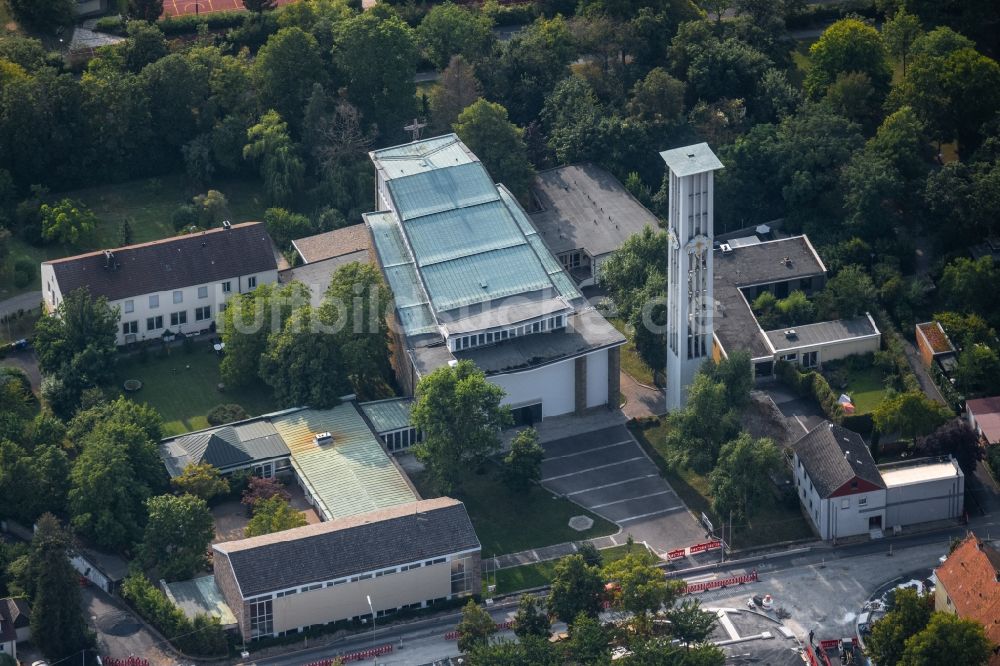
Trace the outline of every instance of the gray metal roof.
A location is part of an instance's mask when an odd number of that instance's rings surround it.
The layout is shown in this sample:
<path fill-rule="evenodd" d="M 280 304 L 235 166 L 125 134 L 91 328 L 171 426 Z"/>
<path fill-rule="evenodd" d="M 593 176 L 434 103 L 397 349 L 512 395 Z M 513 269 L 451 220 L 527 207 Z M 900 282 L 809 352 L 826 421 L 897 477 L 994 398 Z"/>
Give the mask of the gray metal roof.
<path fill-rule="evenodd" d="M 798 348 L 849 340 L 856 338 L 876 335 L 880 332 L 868 316 L 860 316 L 854 318 L 829 321 L 765 332 L 765 335 L 777 352 L 781 352 Z"/>
<path fill-rule="evenodd" d="M 608 172 L 590 163 L 560 167 L 539 173 L 534 182 L 534 190 L 542 210 L 529 215 L 545 243 L 555 254 L 576 249 L 584 249 L 595 258 L 617 250 L 628 237 L 640 233 L 646 225 L 656 229 L 660 226 L 656 216 L 643 206 Z"/>
<path fill-rule="evenodd" d="M 827 498 L 835 491 L 856 477 L 865 480 L 883 490 L 886 486 L 866 444 L 859 434 L 832 423 L 823 422 L 792 445 L 794 450 L 821 498 Z"/>
<path fill-rule="evenodd" d="M 471 163 L 478 160 L 458 138 L 454 133 L 378 150 L 369 153 L 371 159 L 387 180 L 403 177 L 430 170 Z"/>
<path fill-rule="evenodd" d="M 724 166 L 712 151 L 706 142 L 683 147 L 660 152 L 660 155 L 674 174 L 681 177 L 724 168 Z"/>
<path fill-rule="evenodd" d="M 450 498 L 439 498 L 406 504 L 389 509 L 306 526 L 268 535 L 214 545 L 216 566 L 231 566 L 244 598 L 313 583 L 322 582 L 402 564 L 463 552 L 479 550 L 481 547 L 463 503 Z"/>
<path fill-rule="evenodd" d="M 198 464 L 206 462 L 221 470 L 236 467 L 245 467 L 256 462 L 289 456 L 289 449 L 273 426 L 264 416 L 246 421 L 203 430 L 164 440 L 160 443 L 161 455 L 172 478 L 180 475 L 188 464 Z"/>
<path fill-rule="evenodd" d="M 414 400 L 410 398 L 393 398 L 389 399 L 362 403 L 359 406 L 374 428 L 377 434 L 381 434 L 410 427 L 410 413 Z"/>

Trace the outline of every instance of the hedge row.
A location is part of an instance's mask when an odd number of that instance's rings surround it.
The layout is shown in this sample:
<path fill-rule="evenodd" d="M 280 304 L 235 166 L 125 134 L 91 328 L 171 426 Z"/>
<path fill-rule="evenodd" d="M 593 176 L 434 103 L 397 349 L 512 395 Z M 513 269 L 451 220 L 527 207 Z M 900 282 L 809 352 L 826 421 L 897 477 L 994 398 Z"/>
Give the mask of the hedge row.
<path fill-rule="evenodd" d="M 803 372 L 794 364 L 779 360 L 775 364 L 775 372 L 778 378 L 800 396 L 804 397 L 811 396 L 818 402 L 826 418 L 835 423 L 841 423 L 844 415 L 841 405 L 837 401 L 837 396 L 833 391 L 826 379 L 818 372 L 811 370 Z"/>
<path fill-rule="evenodd" d="M 205 25 L 210 30 L 220 30 L 239 27 L 252 18 L 251 13 L 246 11 L 223 11 L 204 14 L 190 14 L 165 18 L 158 22 L 158 25 L 165 35 L 172 35 L 196 33 L 201 25 Z"/>
<path fill-rule="evenodd" d="M 498 3 L 487 2 L 482 8 L 483 13 L 490 17 L 498 27 L 525 25 L 533 22 L 540 15 L 534 3 L 512 4 L 502 5 Z"/>
<path fill-rule="evenodd" d="M 857 15 L 868 18 L 874 19 L 881 16 L 873 0 L 849 0 L 838 4 L 808 5 L 802 11 L 798 11 L 786 16 L 786 26 L 790 29 L 795 29 L 819 26 L 837 21 L 849 15 Z"/>
<path fill-rule="evenodd" d="M 199 613 L 192 621 L 141 573 L 131 573 L 122 584 L 122 595 L 135 609 L 139 614 L 170 640 L 177 649 L 193 656 L 215 657 L 228 655 L 229 645 L 226 635 L 218 619 Z"/>

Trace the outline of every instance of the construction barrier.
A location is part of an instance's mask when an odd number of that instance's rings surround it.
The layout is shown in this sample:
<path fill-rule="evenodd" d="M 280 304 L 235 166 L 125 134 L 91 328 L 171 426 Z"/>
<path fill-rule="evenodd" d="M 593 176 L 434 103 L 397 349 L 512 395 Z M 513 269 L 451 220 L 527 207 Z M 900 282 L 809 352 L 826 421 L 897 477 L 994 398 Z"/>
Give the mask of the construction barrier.
<path fill-rule="evenodd" d="M 692 555 L 722 548 L 722 541 L 717 539 L 702 543 L 701 543 L 688 547 L 688 551 L 689 555 Z"/>
<path fill-rule="evenodd" d="M 733 585 L 740 585 L 748 583 L 757 582 L 758 578 L 756 570 L 752 570 L 749 574 L 734 576 L 728 578 L 715 580 L 705 581 L 688 584 L 685 590 L 684 594 L 690 594 L 723 588 Z"/>
<path fill-rule="evenodd" d="M 126 658 L 120 658 L 104 657 L 102 663 L 106 666 L 149 666 L 149 661 L 133 655 Z"/>
<path fill-rule="evenodd" d="M 368 660 L 393 652 L 393 644 L 385 644 L 373 648 L 340 655 L 334 658 L 326 659 L 309 663 L 307 666 L 332 666 L 338 658 L 342 663 L 344 663 Z"/>
<path fill-rule="evenodd" d="M 672 561 L 685 558 L 687 555 L 687 550 L 683 548 L 672 550 L 667 552 L 666 557 L 668 561 Z"/>
<path fill-rule="evenodd" d="M 513 628 L 515 624 L 513 620 L 509 620 L 495 624 L 496 630 L 499 631 L 505 631 Z M 456 630 L 448 632 L 444 635 L 445 640 L 457 640 L 460 636 L 460 632 Z"/>

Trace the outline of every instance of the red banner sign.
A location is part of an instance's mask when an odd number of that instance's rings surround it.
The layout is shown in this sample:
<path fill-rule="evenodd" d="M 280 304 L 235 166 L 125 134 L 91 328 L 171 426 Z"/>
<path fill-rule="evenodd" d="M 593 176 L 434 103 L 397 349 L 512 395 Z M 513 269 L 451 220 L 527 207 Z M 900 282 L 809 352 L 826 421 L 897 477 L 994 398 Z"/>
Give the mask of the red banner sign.
<path fill-rule="evenodd" d="M 667 552 L 666 556 L 668 561 L 671 561 L 684 558 L 688 555 L 685 548 L 680 548 Z"/>
<path fill-rule="evenodd" d="M 721 540 L 713 540 L 706 542 L 693 545 L 688 548 L 690 554 L 692 555 L 703 552 L 719 549 L 723 546 Z"/>
<path fill-rule="evenodd" d="M 689 594 L 717 589 L 727 587 L 731 585 L 740 585 L 758 581 L 757 570 L 752 570 L 749 574 L 734 576 L 724 579 L 706 581 L 688 584 L 684 594 Z"/>

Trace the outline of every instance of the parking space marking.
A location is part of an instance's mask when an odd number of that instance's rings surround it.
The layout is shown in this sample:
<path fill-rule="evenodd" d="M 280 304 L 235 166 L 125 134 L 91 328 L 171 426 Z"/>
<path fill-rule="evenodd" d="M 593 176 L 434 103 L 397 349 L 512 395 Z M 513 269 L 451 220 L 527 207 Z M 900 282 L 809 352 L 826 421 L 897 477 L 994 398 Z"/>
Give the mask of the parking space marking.
<path fill-rule="evenodd" d="M 632 482 L 638 480 L 649 478 L 657 476 L 656 474 L 647 474 L 647 475 L 635 477 L 620 481 L 606 484 L 581 490 L 571 492 L 566 494 L 567 497 L 588 492 L 607 488 Z"/>
<path fill-rule="evenodd" d="M 686 508 L 683 504 L 665 509 L 643 514 L 638 515 L 616 520 L 615 522 L 619 524 L 644 518 L 674 511 Z"/>
<path fill-rule="evenodd" d="M 659 492 L 636 496 L 601 504 L 593 505 L 587 507 L 593 510 L 613 505 L 638 499 L 644 499 L 649 497 L 653 497 L 658 495 L 669 494 L 674 491 L 669 490 Z"/>
<path fill-rule="evenodd" d="M 572 453 L 555 456 L 547 457 L 544 458 L 543 462 L 582 455 L 591 452 L 610 448 L 632 443 L 632 440 L 626 440 L 624 441 L 615 443 L 583 450 Z"/>
<path fill-rule="evenodd" d="M 643 460 L 645 456 L 639 456 L 603 465 L 593 467 L 569 473 L 541 479 L 542 483 L 548 482 L 572 476 L 619 465 L 638 460 Z"/>

